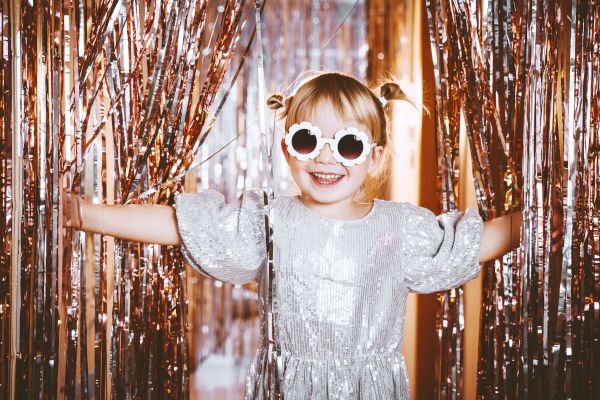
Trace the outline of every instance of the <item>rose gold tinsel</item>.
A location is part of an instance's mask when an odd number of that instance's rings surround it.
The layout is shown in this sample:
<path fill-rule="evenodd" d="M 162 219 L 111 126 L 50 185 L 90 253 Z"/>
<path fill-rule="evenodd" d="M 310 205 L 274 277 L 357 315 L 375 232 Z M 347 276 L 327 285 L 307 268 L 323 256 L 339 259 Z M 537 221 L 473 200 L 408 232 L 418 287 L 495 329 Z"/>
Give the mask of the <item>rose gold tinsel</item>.
<path fill-rule="evenodd" d="M 164 188 L 159 185 L 188 168 L 206 131 L 212 104 L 238 46 L 244 26 L 252 27 L 254 5 L 246 0 L 226 1 L 217 7 L 208 1 L 140 2 L 53 2 L 23 2 L 7 0 L 0 2 L 3 49 L 0 61 L 0 80 L 2 84 L 0 154 L 1 203 L 0 236 L 0 338 L 1 342 L 0 389 L 1 398 L 111 398 L 182 398 L 188 393 L 186 313 L 182 259 L 178 249 L 128 243 L 68 230 L 63 238 L 59 215 L 59 187 L 65 170 L 75 177 L 75 186 L 89 201 L 113 203 L 140 202 L 140 190 L 156 188 L 144 201 L 167 204 L 181 187 L 179 183 Z"/>
<path fill-rule="evenodd" d="M 600 217 L 599 162 L 600 111 L 596 100 L 600 94 L 600 62 L 598 56 L 600 41 L 600 6 L 597 2 L 561 1 L 516 3 L 493 1 L 455 1 L 433 0 L 427 2 L 437 84 L 437 105 L 436 109 L 442 193 L 445 209 L 453 208 L 456 200 L 459 118 L 462 110 L 473 157 L 475 183 L 481 214 L 488 218 L 520 208 L 524 216 L 520 251 L 507 255 L 503 260 L 483 266 L 484 299 L 481 326 L 478 396 L 482 398 L 561 398 L 590 399 L 600 396 L 600 380 L 594 378 L 600 357 L 600 319 L 598 315 L 600 291 L 600 255 L 598 249 L 598 221 Z M 461 398 L 460 357 L 449 357 L 442 360 L 442 371 L 438 383 L 438 398 Z M 567 226 L 562 253 L 550 255 L 550 221 L 556 212 Z M 441 346 L 460 356 L 461 323 L 444 325 Z M 462 307 L 445 308 L 439 320 L 460 321 Z M 454 295 L 460 305 L 462 299 L 459 289 Z"/>

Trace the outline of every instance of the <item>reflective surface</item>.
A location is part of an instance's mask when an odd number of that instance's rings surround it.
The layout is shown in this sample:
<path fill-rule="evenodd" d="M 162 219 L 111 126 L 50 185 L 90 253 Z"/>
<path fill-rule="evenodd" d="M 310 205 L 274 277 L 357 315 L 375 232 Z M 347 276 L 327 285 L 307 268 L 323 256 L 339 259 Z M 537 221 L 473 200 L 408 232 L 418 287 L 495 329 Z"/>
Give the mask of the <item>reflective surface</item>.
<path fill-rule="evenodd" d="M 109 397 L 181 398 L 188 392 L 188 370 L 212 352 L 232 352 L 240 357 L 249 345 L 239 339 L 241 332 L 255 333 L 256 293 L 249 289 L 186 275 L 178 250 L 129 243 L 61 229 L 58 188 L 66 171 L 76 178 L 73 187 L 90 201 L 106 203 L 168 203 L 183 186 L 184 172 L 201 169 L 202 186 L 213 186 L 232 196 L 245 184 L 256 187 L 258 171 L 253 160 L 261 147 L 254 134 L 256 102 L 255 66 L 243 69 L 254 41 L 254 3 L 246 1 L 136 2 L 107 1 L 30 3 L 7 0 L 0 2 L 2 53 L 0 60 L 0 125 L 0 337 L 3 361 L 0 365 L 0 397 Z M 356 3 L 341 1 L 316 7 L 299 2 L 281 2 L 286 11 L 287 24 L 278 24 L 281 6 L 265 10 L 267 38 L 281 50 L 266 66 L 274 89 L 283 90 L 302 69 L 324 65 L 340 69 L 342 64 L 358 77 L 366 66 L 356 48 L 363 44 L 365 24 L 352 25 L 364 16 L 364 7 L 358 4 L 347 26 L 336 29 Z M 215 157 L 207 168 L 191 165 L 196 156 L 205 161 L 239 132 L 240 144 L 230 148 L 241 157 L 224 162 Z M 231 106 L 219 129 L 211 131 L 226 103 Z M 239 112 L 248 108 L 247 134 Z M 329 45 L 355 51 L 334 52 Z M 305 30 L 288 29 L 293 24 L 305 26 Z M 334 30 L 339 33 L 326 44 Z"/>
<path fill-rule="evenodd" d="M 283 357 L 283 394 L 285 399 L 355 399 L 404 399 L 410 396 L 405 363 L 401 352 L 406 301 L 409 291 L 427 293 L 461 285 L 479 273 L 479 248 L 482 232 L 482 221 L 476 211 L 470 209 L 466 214 L 450 213 L 436 218 L 430 211 L 407 204 L 376 200 L 371 212 L 361 219 L 348 221 L 333 220 L 321 216 L 305 206 L 295 197 L 280 197 L 275 199 L 272 212 L 275 273 L 273 296 L 277 333 Z M 264 210 L 261 192 L 245 192 L 241 202 L 225 204 L 223 196 L 214 190 L 203 193 L 179 196 L 176 200 L 177 217 L 187 259 L 201 272 L 220 280 L 237 284 L 258 278 L 260 290 L 264 290 L 261 271 L 266 254 L 264 243 Z M 246 399 L 265 398 L 267 352 L 264 346 L 260 346 L 248 377 Z"/>
<path fill-rule="evenodd" d="M 436 110 L 442 197 L 444 209 L 456 208 L 458 175 L 458 133 L 464 128 L 469 139 L 474 168 L 475 185 L 481 214 L 489 218 L 517 209 L 523 210 L 524 220 L 520 250 L 484 267 L 478 394 L 484 398 L 597 398 L 600 394 L 600 381 L 593 379 L 600 350 L 598 339 L 600 325 L 597 310 L 600 295 L 598 235 L 599 195 L 598 108 L 594 103 L 600 91 L 600 66 L 597 61 L 599 6 L 596 2 L 561 1 L 541 2 L 457 1 L 433 0 L 427 2 L 429 25 L 437 88 Z M 454 356 L 443 358 L 438 381 L 438 397 L 457 398 L 461 396 L 461 292 L 442 295 L 439 319 L 441 335 L 440 349 Z M 550 252 L 551 220 L 564 220 L 566 229 L 563 249 L 556 254 Z"/>
<path fill-rule="evenodd" d="M 253 30 L 253 3 L 233 0 L 214 8 L 207 1 L 175 2 L 131 2 L 111 1 L 24 2 L 7 0 L 0 2 L 2 38 L 0 116 L 0 205 L 0 347 L 0 398 L 107 398 L 111 397 L 182 398 L 188 393 L 188 337 L 186 333 L 185 272 L 178 249 L 129 243 L 63 229 L 59 211 L 59 185 L 65 184 L 67 174 L 74 178 L 73 191 L 81 192 L 87 200 L 100 203 L 169 203 L 173 193 L 182 189 L 181 180 L 163 187 L 158 186 L 188 168 L 208 130 L 211 106 L 235 51 L 248 45 L 239 41 L 243 28 Z"/>

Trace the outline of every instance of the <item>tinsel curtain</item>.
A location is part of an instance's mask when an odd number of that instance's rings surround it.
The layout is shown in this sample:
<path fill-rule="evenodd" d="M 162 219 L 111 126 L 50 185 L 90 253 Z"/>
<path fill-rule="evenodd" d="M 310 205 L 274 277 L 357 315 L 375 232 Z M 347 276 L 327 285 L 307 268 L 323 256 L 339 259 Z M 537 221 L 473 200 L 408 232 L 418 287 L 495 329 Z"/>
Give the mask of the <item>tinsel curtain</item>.
<path fill-rule="evenodd" d="M 223 1 L 218 6 L 203 0 L 130 2 L 114 0 L 99 2 L 56 1 L 26 2 L 3 0 L 0 4 L 2 36 L 0 115 L 0 320 L 0 398 L 108 398 L 182 398 L 188 393 L 185 278 L 179 249 L 135 244 L 63 229 L 59 211 L 59 186 L 69 184 L 89 201 L 104 203 L 169 203 L 182 186 L 181 180 L 171 180 L 187 170 L 214 123 L 213 103 L 235 53 L 249 44 L 238 41 L 244 29 L 253 29 L 254 3 L 242 0 Z"/>
<path fill-rule="evenodd" d="M 599 157 L 600 113 L 597 101 L 600 96 L 600 4 L 596 1 L 435 1 L 426 1 L 437 89 L 436 118 L 442 203 L 445 210 L 456 208 L 458 176 L 458 139 L 461 128 L 466 130 L 472 154 L 477 199 L 482 216 L 487 219 L 515 210 L 522 210 L 524 218 L 520 249 L 495 262 L 482 266 L 484 298 L 482 308 L 478 377 L 478 398 L 559 398 L 590 399 L 600 397 L 600 381 L 597 377 L 600 357 L 600 319 L 597 312 L 600 293 L 600 251 L 599 247 L 600 195 Z M 436 398 L 461 398 L 462 292 L 458 289 L 440 296 L 440 352 L 448 355 L 440 360 Z M 563 220 L 566 229 L 562 251 L 550 254 L 552 218 Z"/>
<path fill-rule="evenodd" d="M 311 72 L 325 69 L 345 72 L 364 80 L 367 64 L 366 4 L 362 1 L 350 0 L 323 1 L 271 0 L 265 4 L 263 15 L 264 27 L 262 31 L 265 56 L 264 63 L 267 95 L 276 94 L 290 95 L 301 80 L 311 76 Z M 190 174 L 186 191 L 199 191 L 211 188 L 223 193 L 227 201 L 236 200 L 243 190 L 261 187 L 261 144 L 258 118 L 257 47 L 253 46 L 247 54 L 237 52 L 233 63 L 237 65 L 239 58 L 246 57 L 243 68 L 238 71 L 232 68 L 225 74 L 228 80 L 238 73 L 236 81 L 223 105 L 213 131 L 199 151 L 198 161 L 192 166 L 196 174 Z M 233 358 L 243 374 L 255 352 L 259 333 L 257 320 L 258 312 L 256 286 L 252 284 L 242 286 L 219 282 L 191 271 L 193 280 L 188 282 L 193 365 L 206 361 L 210 355 L 215 354 Z M 293 183 L 279 148 L 282 131 L 281 114 L 269 111 L 267 115 L 268 134 L 273 135 L 275 147 L 273 162 L 276 195 L 295 193 Z M 198 383 L 200 393 L 208 393 L 207 382 L 203 377 L 201 368 Z M 229 89 L 223 86 L 222 92 Z"/>
<path fill-rule="evenodd" d="M 1 7 L 3 47 L 0 74 L 2 85 L 1 188 L 2 212 L 0 266 L 1 335 L 0 398 L 15 397 L 109 397 L 180 398 L 188 395 L 188 369 L 212 352 L 247 353 L 255 334 L 246 318 L 256 315 L 253 288 L 236 288 L 196 276 L 187 278 L 178 249 L 135 244 L 63 229 L 59 210 L 59 185 L 69 185 L 89 201 L 101 203 L 170 203 L 190 170 L 200 171 L 198 183 L 188 179 L 187 189 L 214 187 L 231 199 L 245 187 L 258 187 L 260 143 L 257 139 L 256 94 L 254 4 L 246 1 L 204 1 L 64 3 L 44 2 L 37 4 L 3 1 Z M 265 60 L 270 92 L 282 92 L 304 69 L 338 68 L 361 78 L 366 70 L 364 3 L 355 1 L 274 3 L 265 12 L 265 45 L 279 50 Z M 186 335 L 187 298 L 192 304 L 191 331 Z M 272 24 L 282 12 L 286 24 Z M 233 150 L 235 157 L 222 158 Z M 188 340 L 193 354 L 188 358 Z"/>
<path fill-rule="evenodd" d="M 233 199 L 241 189 L 258 186 L 260 145 L 257 139 L 255 57 L 249 47 L 254 39 L 253 4 L 248 1 L 185 1 L 25 2 L 2 0 L 0 6 L 2 53 L 0 60 L 0 279 L 0 398 L 67 397 L 109 397 L 180 398 L 188 394 L 187 368 L 214 351 L 248 353 L 241 336 L 253 322 L 254 288 L 233 287 L 195 276 L 187 278 L 178 249 L 129 243 L 63 229 L 59 211 L 59 186 L 69 182 L 90 201 L 108 203 L 169 203 L 174 193 L 183 189 L 183 173 L 198 168 L 199 176 L 187 189 L 215 187 Z M 437 87 L 436 111 L 443 209 L 456 208 L 458 176 L 458 134 L 465 128 L 471 146 L 479 208 L 486 219 L 520 208 L 525 216 L 520 250 L 484 267 L 484 301 L 481 328 L 478 395 L 482 398 L 596 398 L 600 392 L 600 380 L 592 379 L 600 366 L 598 299 L 600 291 L 599 109 L 599 73 L 600 13 L 598 1 L 529 1 L 524 2 L 427 0 L 427 8 Z M 363 1 L 273 1 L 265 11 L 266 69 L 270 93 L 283 92 L 303 69 L 324 67 L 346 71 L 360 78 L 378 78 L 376 62 L 387 62 L 383 49 L 395 48 L 371 22 L 371 46 L 367 45 L 364 20 L 385 20 L 388 3 Z M 461 398 L 462 338 L 462 294 L 460 289 L 440 296 L 437 397 Z M 560 254 L 550 255 L 550 221 L 555 213 L 565 221 L 565 243 Z M 197 311 L 191 318 L 192 335 L 185 334 L 187 290 Z"/>

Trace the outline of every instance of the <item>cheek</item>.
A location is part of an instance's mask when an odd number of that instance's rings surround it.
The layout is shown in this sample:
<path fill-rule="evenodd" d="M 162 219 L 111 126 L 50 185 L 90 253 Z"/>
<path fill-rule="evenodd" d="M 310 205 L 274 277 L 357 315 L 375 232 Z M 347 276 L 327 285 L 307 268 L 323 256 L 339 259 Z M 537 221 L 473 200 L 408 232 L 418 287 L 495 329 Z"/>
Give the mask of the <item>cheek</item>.
<path fill-rule="evenodd" d="M 308 162 L 306 162 L 300 161 L 292 157 L 291 158 L 289 164 L 290 169 L 291 173 L 293 176 L 297 176 L 301 173 L 303 173 L 306 169 Z"/>
<path fill-rule="evenodd" d="M 358 166 L 354 166 L 349 168 L 347 168 L 349 176 L 349 181 L 352 185 L 359 186 L 364 183 L 368 176 L 368 170 L 366 167 L 365 163 Z"/>
<path fill-rule="evenodd" d="M 367 162 L 363 162 L 362 164 L 354 166 L 347 168 L 349 174 L 357 178 L 366 177 L 369 167 L 369 163 Z"/>

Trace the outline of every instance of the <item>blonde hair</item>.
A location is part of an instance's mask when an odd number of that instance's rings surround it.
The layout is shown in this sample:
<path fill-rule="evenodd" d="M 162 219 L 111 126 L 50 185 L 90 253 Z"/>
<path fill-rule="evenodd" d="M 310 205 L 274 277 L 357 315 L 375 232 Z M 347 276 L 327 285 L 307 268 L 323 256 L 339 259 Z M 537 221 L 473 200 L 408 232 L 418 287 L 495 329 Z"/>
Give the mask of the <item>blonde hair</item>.
<path fill-rule="evenodd" d="M 367 200 L 372 201 L 389 176 L 390 172 L 389 164 L 390 160 L 390 153 L 388 149 L 389 134 L 385 103 L 390 100 L 410 100 L 395 82 L 385 82 L 380 87 L 380 97 L 386 100 L 381 101 L 372 90 L 353 77 L 336 72 L 323 72 L 302 82 L 298 87 L 293 95 L 284 99 L 282 95 L 272 95 L 266 102 L 271 109 L 284 109 L 282 116 L 285 120 L 285 132 L 295 123 L 305 120 L 307 116 L 312 115 L 316 107 L 323 101 L 328 101 L 340 117 L 344 119 L 352 119 L 366 126 L 372 134 L 374 142 L 383 147 L 383 154 L 376 173 L 365 180 L 363 187 Z"/>

